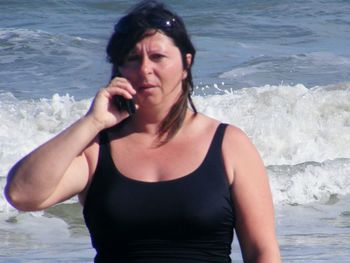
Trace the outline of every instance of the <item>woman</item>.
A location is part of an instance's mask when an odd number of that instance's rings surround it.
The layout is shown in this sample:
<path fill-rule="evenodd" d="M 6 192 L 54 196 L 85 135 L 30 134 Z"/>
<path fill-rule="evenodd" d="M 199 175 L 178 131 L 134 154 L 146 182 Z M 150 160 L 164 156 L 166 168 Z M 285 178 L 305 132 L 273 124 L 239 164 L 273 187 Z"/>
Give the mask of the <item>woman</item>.
<path fill-rule="evenodd" d="M 112 79 L 109 84 L 98 92 L 88 113 L 70 127 L 22 159 L 11 169 L 5 191 L 8 199 L 16 208 L 26 211 L 42 210 L 77 195 L 84 208 L 84 217 L 97 253 L 94 262 L 232 262 L 229 258 L 234 227 L 237 234 L 245 262 L 279 262 L 279 251 L 275 235 L 272 199 L 264 166 L 256 150 L 244 133 L 234 126 L 221 124 L 217 121 L 196 112 L 190 96 L 193 87 L 191 69 L 196 54 L 181 18 L 156 1 L 143 1 L 119 21 L 107 47 L 107 53 L 112 65 Z M 133 100 L 137 106 L 128 110 L 120 105 L 121 97 L 125 100 Z"/>

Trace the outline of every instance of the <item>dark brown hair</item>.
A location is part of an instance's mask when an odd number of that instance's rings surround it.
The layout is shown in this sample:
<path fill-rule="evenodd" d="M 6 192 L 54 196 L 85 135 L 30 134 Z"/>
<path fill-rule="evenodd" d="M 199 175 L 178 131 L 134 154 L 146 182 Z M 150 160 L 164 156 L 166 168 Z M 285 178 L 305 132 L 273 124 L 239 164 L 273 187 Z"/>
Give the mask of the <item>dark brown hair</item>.
<path fill-rule="evenodd" d="M 174 43 L 180 50 L 182 58 L 183 66 L 187 71 L 187 77 L 183 80 L 182 87 L 182 93 L 175 104 L 174 104 L 166 117 L 160 125 L 158 137 L 161 139 L 161 143 L 165 143 L 175 135 L 183 123 L 189 103 L 195 114 L 198 113 L 191 98 L 193 90 L 193 82 L 192 78 L 191 67 L 194 61 L 196 51 L 192 43 L 182 20 L 177 14 L 158 1 L 149 0 L 141 2 L 129 11 L 127 15 L 123 16 L 115 26 L 114 31 L 106 48 L 108 60 L 113 64 L 112 72 L 112 76 L 119 75 L 118 67 L 123 65 L 125 59 L 128 54 L 143 37 L 151 30 L 160 31 L 172 39 Z M 186 54 L 192 54 L 192 60 L 190 65 L 187 65 Z"/>

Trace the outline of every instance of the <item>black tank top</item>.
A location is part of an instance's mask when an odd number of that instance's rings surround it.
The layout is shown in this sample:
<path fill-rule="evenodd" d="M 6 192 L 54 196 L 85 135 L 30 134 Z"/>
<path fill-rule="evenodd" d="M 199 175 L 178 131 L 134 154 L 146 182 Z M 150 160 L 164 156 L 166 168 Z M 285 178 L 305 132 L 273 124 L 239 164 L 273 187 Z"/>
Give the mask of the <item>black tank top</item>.
<path fill-rule="evenodd" d="M 106 136 L 101 136 L 99 158 L 95 174 L 86 198 L 83 212 L 86 224 L 91 234 L 92 245 L 96 250 L 95 262 L 169 263 L 176 262 L 187 263 L 210 262 L 230 262 L 231 245 L 233 237 L 234 215 L 229 185 L 223 163 L 221 147 L 226 124 L 219 124 L 204 160 L 196 170 L 185 176 L 173 180 L 158 182 L 144 182 L 131 179 L 121 174 L 115 166 L 110 154 L 109 144 Z"/>

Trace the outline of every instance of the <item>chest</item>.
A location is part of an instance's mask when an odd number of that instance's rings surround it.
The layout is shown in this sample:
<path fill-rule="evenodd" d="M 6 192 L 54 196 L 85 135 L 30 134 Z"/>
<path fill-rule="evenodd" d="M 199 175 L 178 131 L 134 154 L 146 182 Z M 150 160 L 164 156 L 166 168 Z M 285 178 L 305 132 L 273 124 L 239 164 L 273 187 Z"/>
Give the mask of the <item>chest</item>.
<path fill-rule="evenodd" d="M 209 178 L 216 175 L 207 173 L 209 174 L 192 174 L 188 177 L 172 181 L 157 183 L 149 183 L 139 184 L 139 182 L 123 180 L 114 185 L 115 189 L 106 200 L 105 218 L 109 218 L 113 224 L 118 234 L 125 235 L 133 233 L 138 236 L 158 238 L 190 238 L 190 236 L 197 236 L 205 233 L 210 234 L 217 231 L 221 228 L 223 222 L 229 222 L 230 226 L 229 229 L 233 228 L 233 213 L 230 201 L 229 191 L 227 186 L 223 180 L 210 180 Z M 201 179 L 207 176 L 208 180 Z"/>
<path fill-rule="evenodd" d="M 199 138 L 185 138 L 157 147 L 146 146 L 128 139 L 122 140 L 115 140 L 110 143 L 110 151 L 113 162 L 120 172 L 125 176 L 139 181 L 152 182 L 165 181 L 177 179 L 191 173 L 201 165 L 206 157 L 210 147 L 211 139 L 207 136 L 203 136 Z"/>
<path fill-rule="evenodd" d="M 220 136 L 198 147 L 196 143 L 189 147 L 190 143 L 180 144 L 170 147 L 174 149 L 179 148 L 180 153 L 174 154 L 171 150 L 157 151 L 158 157 L 153 152 L 140 154 L 136 149 L 125 149 L 113 152 L 114 147 L 123 145 L 101 146 L 99 162 L 87 198 L 84 208 L 84 217 L 93 239 L 99 247 L 99 242 L 110 241 L 108 244 L 119 242 L 123 244 L 139 244 L 143 242 L 147 244 L 158 240 L 158 243 L 152 243 L 154 248 L 166 241 L 171 242 L 173 247 L 188 248 L 186 240 L 191 244 L 195 244 L 196 248 L 202 244 L 202 240 L 217 243 L 217 247 L 224 248 L 228 256 L 232 239 L 234 220 L 234 214 L 229 186 L 221 154 L 221 143 Z M 180 177 L 172 171 L 165 171 L 165 167 L 176 169 L 176 165 L 162 164 L 172 156 L 174 163 L 183 162 L 187 168 L 194 171 L 178 170 L 182 172 Z M 119 160 L 129 160 L 129 158 L 133 161 L 127 161 L 130 166 L 124 171 L 120 170 Z M 128 158 L 112 160 L 123 152 Z M 189 162 L 191 154 L 197 155 L 198 159 L 194 158 Z M 139 161 L 145 169 L 138 169 Z M 148 162 L 146 158 L 155 158 Z M 192 163 L 194 167 L 190 167 L 187 163 Z M 161 163 L 158 166 L 155 160 Z M 161 253 L 165 252 L 161 248 Z M 165 174 L 169 172 L 170 176 Z"/>
<path fill-rule="evenodd" d="M 126 238 L 145 239 L 156 239 L 173 240 L 196 239 L 204 236 L 208 239 L 216 238 L 224 233 L 224 238 L 231 237 L 233 225 L 233 212 L 229 186 L 225 174 L 225 170 L 218 154 L 213 151 L 205 158 L 205 162 L 188 175 L 176 179 L 154 182 L 143 181 L 124 176 L 120 172 L 114 165 L 108 151 L 104 150 L 101 154 L 101 160 L 104 164 L 97 169 L 90 191 L 88 200 L 84 209 L 86 218 L 90 231 L 98 233 L 104 233 L 110 238 L 118 237 L 122 240 Z M 108 232 L 103 231 L 107 225 Z"/>

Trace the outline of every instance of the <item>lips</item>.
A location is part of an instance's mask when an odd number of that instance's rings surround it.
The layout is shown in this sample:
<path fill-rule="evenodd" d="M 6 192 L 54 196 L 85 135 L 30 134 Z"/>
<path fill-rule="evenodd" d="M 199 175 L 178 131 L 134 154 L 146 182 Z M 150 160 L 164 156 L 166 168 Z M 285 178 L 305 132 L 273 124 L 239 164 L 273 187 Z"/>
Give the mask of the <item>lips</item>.
<path fill-rule="evenodd" d="M 147 89 L 155 87 L 153 86 L 143 86 L 139 87 L 139 89 Z"/>
<path fill-rule="evenodd" d="M 139 85 L 138 88 L 139 90 L 143 90 L 150 89 L 156 87 L 157 87 L 157 85 L 151 84 L 141 84 L 143 85 Z"/>

